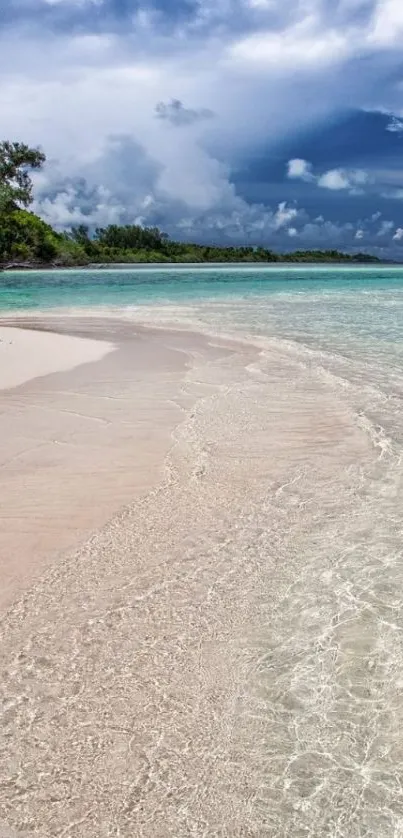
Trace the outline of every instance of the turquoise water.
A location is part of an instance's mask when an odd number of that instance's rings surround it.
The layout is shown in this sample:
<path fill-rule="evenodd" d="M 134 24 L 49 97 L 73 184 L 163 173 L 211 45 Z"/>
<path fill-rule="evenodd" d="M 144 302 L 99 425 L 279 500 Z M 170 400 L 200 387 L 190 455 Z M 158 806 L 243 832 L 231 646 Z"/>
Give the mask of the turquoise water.
<path fill-rule="evenodd" d="M 225 266 L 218 268 L 147 268 L 117 270 L 24 272 L 0 274 L 0 311 L 7 313 L 48 311 L 52 309 L 103 309 L 137 319 L 202 328 L 217 333 L 240 333 L 283 338 L 302 345 L 378 364 L 382 361 L 399 373 L 403 355 L 403 267 L 346 267 L 306 266 L 257 268 Z"/>
<path fill-rule="evenodd" d="M 326 343 L 326 330 L 330 329 L 330 343 L 342 332 L 344 337 L 364 341 L 379 340 L 390 343 L 401 339 L 403 326 L 403 268 L 361 268 L 301 266 L 290 268 L 208 268 L 186 269 L 182 268 L 86 271 L 13 272 L 0 274 L 0 311 L 10 312 L 73 308 L 106 308 L 131 310 L 146 306 L 165 306 L 167 316 L 172 315 L 173 307 L 212 305 L 216 307 L 217 324 L 223 326 L 224 322 L 237 328 L 244 326 L 255 331 L 286 336 L 292 339 L 313 340 L 320 334 Z"/>
<path fill-rule="evenodd" d="M 324 294 L 361 292 L 368 290 L 372 292 L 399 293 L 403 288 L 403 268 L 367 267 L 325 267 L 309 266 L 287 267 L 278 268 L 237 268 L 231 267 L 186 269 L 182 268 L 144 268 L 124 270 L 6 272 L 0 275 L 0 310 L 29 309 L 44 309 L 67 306 L 122 306 L 158 303 L 178 303 L 198 300 L 232 298 L 275 297 L 279 295 Z"/>

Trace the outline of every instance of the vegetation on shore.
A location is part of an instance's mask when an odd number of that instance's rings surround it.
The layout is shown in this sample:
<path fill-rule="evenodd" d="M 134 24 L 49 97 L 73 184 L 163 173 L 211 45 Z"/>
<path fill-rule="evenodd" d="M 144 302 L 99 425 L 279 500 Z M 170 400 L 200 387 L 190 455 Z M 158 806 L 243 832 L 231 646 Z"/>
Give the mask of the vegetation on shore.
<path fill-rule="evenodd" d="M 121 226 L 113 225 L 90 232 L 86 226 L 81 225 L 67 232 L 59 233 L 28 209 L 32 201 L 32 181 L 28 171 L 42 168 L 46 157 L 39 149 L 32 149 L 21 143 L 1 142 L 0 147 L 0 265 L 73 267 L 92 264 L 133 263 L 156 263 L 173 262 L 182 263 L 237 262 L 337 262 L 354 263 L 379 262 L 379 258 L 363 253 L 347 254 L 334 250 L 301 250 L 281 255 L 263 247 L 243 246 L 226 247 L 174 241 L 158 229 L 131 225 Z"/>

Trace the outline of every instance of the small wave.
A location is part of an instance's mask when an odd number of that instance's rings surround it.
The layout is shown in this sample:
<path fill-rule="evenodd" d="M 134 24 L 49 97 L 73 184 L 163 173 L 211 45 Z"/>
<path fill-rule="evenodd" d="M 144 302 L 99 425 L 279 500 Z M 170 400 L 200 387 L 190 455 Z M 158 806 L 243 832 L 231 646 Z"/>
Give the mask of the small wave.
<path fill-rule="evenodd" d="M 379 449 L 379 459 L 381 460 L 389 456 L 393 456 L 394 452 L 394 446 L 392 438 L 387 435 L 384 426 L 375 423 L 363 412 L 359 412 L 357 415 L 357 422 L 369 437 L 375 449 Z"/>

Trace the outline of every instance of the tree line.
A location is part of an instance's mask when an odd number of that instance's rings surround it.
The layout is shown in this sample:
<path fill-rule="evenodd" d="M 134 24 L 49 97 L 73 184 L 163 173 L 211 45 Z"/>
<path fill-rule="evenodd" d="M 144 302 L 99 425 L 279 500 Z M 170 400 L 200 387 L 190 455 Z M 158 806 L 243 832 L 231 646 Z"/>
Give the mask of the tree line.
<path fill-rule="evenodd" d="M 184 263 L 233 262 L 259 262 L 263 263 L 282 262 L 378 262 L 378 258 L 364 253 L 345 254 L 335 250 L 298 250 L 292 253 L 280 254 L 260 246 L 220 246 L 174 241 L 156 227 L 145 227 L 138 225 L 112 225 L 92 231 L 84 224 L 62 233 L 56 231 L 28 208 L 32 204 L 33 190 L 31 171 L 41 169 L 47 159 L 41 150 L 32 148 L 22 143 L 5 141 L 0 143 L 0 266 L 13 264 L 69 267 L 93 264 L 172 262 Z"/>

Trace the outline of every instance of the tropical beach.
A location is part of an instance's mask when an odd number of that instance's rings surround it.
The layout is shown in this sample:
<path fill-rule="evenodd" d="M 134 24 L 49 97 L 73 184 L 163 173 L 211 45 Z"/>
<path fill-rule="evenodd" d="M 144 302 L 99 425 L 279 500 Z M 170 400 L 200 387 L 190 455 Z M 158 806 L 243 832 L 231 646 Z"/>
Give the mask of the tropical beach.
<path fill-rule="evenodd" d="M 80 307 L 74 305 L 78 275 L 19 275 L 4 290 L 0 353 L 14 352 L 14 388 L 6 378 L 1 401 L 3 422 L 1 564 L 2 573 L 1 672 L 3 711 L 0 807 L 4 835 L 155 836 L 397 834 L 403 811 L 399 782 L 401 769 L 400 634 L 402 626 L 400 549 L 401 483 L 400 269 L 320 269 L 276 274 L 248 268 L 239 272 L 137 273 L 82 277 Z M 29 347 L 35 367 L 25 361 Z"/>
<path fill-rule="evenodd" d="M 0 24 L 0 838 L 403 838 L 403 256 L 402 87 L 403 5 L 399 0 L 19 0 L 2 0 Z"/>

